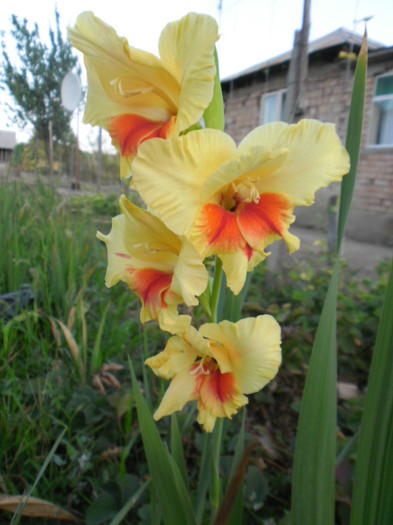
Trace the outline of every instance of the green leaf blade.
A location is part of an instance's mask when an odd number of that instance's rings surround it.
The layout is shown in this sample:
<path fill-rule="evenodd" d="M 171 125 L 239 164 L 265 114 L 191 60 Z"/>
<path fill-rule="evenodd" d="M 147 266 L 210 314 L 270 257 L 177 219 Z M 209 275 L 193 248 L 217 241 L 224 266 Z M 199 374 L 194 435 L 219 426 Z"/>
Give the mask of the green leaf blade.
<path fill-rule="evenodd" d="M 225 126 L 224 105 L 221 85 L 219 71 L 219 65 L 217 51 L 215 48 L 215 57 L 216 73 L 214 81 L 214 85 L 213 96 L 212 100 L 209 105 L 206 109 L 204 113 L 204 119 L 206 128 L 212 128 L 217 129 L 223 131 Z"/>
<path fill-rule="evenodd" d="M 336 427 L 337 411 L 337 363 L 336 330 L 339 256 L 353 193 L 356 177 L 361 141 L 367 69 L 367 42 L 365 36 L 359 55 L 355 75 L 348 126 L 346 146 L 351 160 L 351 170 L 342 180 L 338 229 L 337 259 L 322 312 L 313 348 L 301 406 L 296 444 L 293 477 L 291 519 L 292 525 L 313 525 L 317 523 L 334 525 L 335 487 Z"/>
<path fill-rule="evenodd" d="M 392 496 L 393 478 L 393 320 L 393 261 L 390 274 L 371 367 L 367 393 L 361 426 L 355 471 L 355 477 L 351 525 L 387 525 L 393 522 L 393 500 Z"/>
<path fill-rule="evenodd" d="M 131 364 L 131 374 L 133 387 L 133 391 L 144 448 L 150 473 L 152 477 L 152 484 L 162 509 L 164 523 L 167 525 L 196 525 L 195 517 L 189 496 L 181 475 L 174 460 L 169 454 L 161 439 L 146 402 L 143 397 L 139 389 L 135 374 Z"/>
<path fill-rule="evenodd" d="M 187 476 L 187 469 L 181 437 L 178 423 L 176 414 L 172 414 L 171 419 L 171 452 L 173 457 L 182 476 L 186 488 L 188 483 Z"/>
<path fill-rule="evenodd" d="M 344 235 L 344 231 L 349 213 L 352 197 L 355 185 L 358 164 L 361 145 L 364 106 L 367 76 L 367 40 L 365 34 L 359 54 L 356 68 L 348 123 L 346 143 L 346 148 L 350 156 L 350 163 L 351 165 L 349 173 L 343 178 L 341 187 L 340 204 L 337 239 L 338 243 L 338 250 L 340 250 Z"/>
<path fill-rule="evenodd" d="M 291 515 L 292 525 L 314 525 L 321 522 L 327 525 L 334 525 L 335 469 L 336 443 L 336 394 L 337 372 L 336 333 L 336 308 L 338 285 L 338 261 L 335 266 L 322 312 L 312 351 L 300 412 L 296 442 L 292 481 L 292 494 Z"/>

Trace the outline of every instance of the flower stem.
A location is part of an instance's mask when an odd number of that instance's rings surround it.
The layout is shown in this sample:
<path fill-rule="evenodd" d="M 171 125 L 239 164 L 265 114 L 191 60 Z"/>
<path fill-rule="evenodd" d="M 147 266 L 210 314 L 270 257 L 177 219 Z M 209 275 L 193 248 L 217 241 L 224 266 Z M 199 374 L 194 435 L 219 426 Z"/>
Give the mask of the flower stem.
<path fill-rule="evenodd" d="M 219 508 L 221 496 L 220 490 L 221 486 L 220 481 L 219 467 L 222 439 L 224 418 L 218 418 L 216 422 L 215 427 L 213 432 L 212 449 L 212 473 L 211 496 L 211 502 L 213 509 L 213 518 Z"/>
<path fill-rule="evenodd" d="M 211 309 L 210 321 L 214 323 L 217 322 L 217 315 L 218 305 L 220 294 L 221 284 L 223 271 L 222 273 L 222 263 L 220 258 L 216 257 L 215 263 L 215 267 L 213 283 L 211 296 L 210 301 L 210 311 Z"/>

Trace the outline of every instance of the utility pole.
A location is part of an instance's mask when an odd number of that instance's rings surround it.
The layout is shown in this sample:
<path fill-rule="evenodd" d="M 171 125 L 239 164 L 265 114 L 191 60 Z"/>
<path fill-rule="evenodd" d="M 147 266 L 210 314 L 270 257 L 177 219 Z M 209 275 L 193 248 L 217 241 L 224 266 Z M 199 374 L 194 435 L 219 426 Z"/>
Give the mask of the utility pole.
<path fill-rule="evenodd" d="M 289 65 L 288 74 L 288 83 L 287 94 L 285 104 L 285 111 L 284 120 L 289 123 L 293 123 L 302 97 L 304 85 L 307 77 L 308 63 L 308 40 L 310 24 L 310 8 L 311 0 L 304 0 L 303 13 L 302 29 L 295 31 L 294 45 Z"/>

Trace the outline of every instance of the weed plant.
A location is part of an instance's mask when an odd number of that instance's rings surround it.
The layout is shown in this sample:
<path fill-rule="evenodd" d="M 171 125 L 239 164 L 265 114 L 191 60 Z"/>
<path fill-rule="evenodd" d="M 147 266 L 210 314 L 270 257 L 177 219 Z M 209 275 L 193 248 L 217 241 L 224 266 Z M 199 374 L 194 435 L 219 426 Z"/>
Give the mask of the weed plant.
<path fill-rule="evenodd" d="M 32 189 L 19 184 L 3 183 L 0 188 L 0 236 L 2 251 L 0 262 L 0 349 L 0 493 L 12 495 L 20 494 L 33 484 L 53 444 L 64 429 L 64 434 L 33 494 L 70 510 L 90 524 L 109 523 L 133 494 L 138 494 L 137 504 L 127 517 L 126 523 L 150 524 L 154 508 L 141 488 L 148 474 L 133 405 L 128 365 L 130 357 L 150 407 L 156 407 L 165 387 L 160 379 L 146 375 L 143 360 L 164 347 L 165 339 L 153 322 L 141 330 L 139 320 L 139 302 L 126 286 L 104 287 L 106 264 L 105 248 L 95 237 L 96 229 L 106 233 L 110 230 L 109 218 L 119 213 L 117 195 L 97 195 L 93 197 L 62 198 L 52 189 L 39 183 Z M 251 439 L 259 438 L 263 447 L 263 458 L 250 463 L 245 481 L 247 524 L 261 523 L 265 519 L 279 520 L 289 505 L 290 476 L 299 405 L 309 355 L 331 272 L 327 259 L 319 262 L 309 261 L 285 273 L 285 280 L 268 274 L 263 263 L 253 275 L 245 308 L 248 314 L 272 313 L 283 326 L 283 365 L 277 378 L 270 386 L 251 398 L 247 413 L 246 429 Z M 338 303 L 339 378 L 356 385 L 361 393 L 357 398 L 340 400 L 338 437 L 341 450 L 351 444 L 359 426 L 362 408 L 362 393 L 366 382 L 387 276 L 387 265 L 380 264 L 377 279 L 361 280 L 345 271 Z M 198 482 L 199 460 L 205 439 L 193 419 L 192 407 L 178 417 L 192 489 Z M 339 471 L 338 494 L 340 523 L 344 524 L 351 486 L 354 448 L 347 456 L 345 467 Z M 234 426 L 224 423 L 224 447 L 228 455 L 234 451 Z M 166 420 L 158 424 L 163 437 L 169 436 L 170 421 Z M 0 510 L 0 523 L 8 523 L 9 515 Z M 37 519 L 23 518 L 23 523 L 37 523 Z M 227 468 L 224 456 L 221 468 Z"/>

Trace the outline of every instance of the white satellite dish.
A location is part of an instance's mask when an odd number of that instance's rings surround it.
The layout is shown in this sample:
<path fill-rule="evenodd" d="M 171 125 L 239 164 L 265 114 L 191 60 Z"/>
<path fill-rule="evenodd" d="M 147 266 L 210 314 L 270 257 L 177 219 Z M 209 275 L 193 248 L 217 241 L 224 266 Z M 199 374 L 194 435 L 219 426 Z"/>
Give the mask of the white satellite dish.
<path fill-rule="evenodd" d="M 61 99 L 63 107 L 69 111 L 73 111 L 77 106 L 81 97 L 81 87 L 79 77 L 70 71 L 69 73 L 67 73 L 62 82 L 61 91 Z"/>

